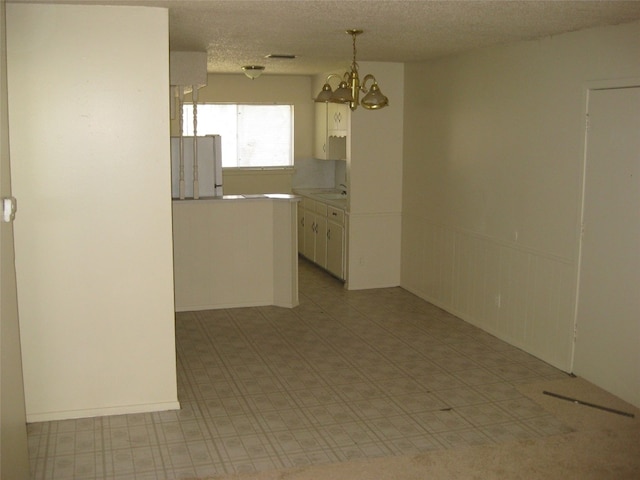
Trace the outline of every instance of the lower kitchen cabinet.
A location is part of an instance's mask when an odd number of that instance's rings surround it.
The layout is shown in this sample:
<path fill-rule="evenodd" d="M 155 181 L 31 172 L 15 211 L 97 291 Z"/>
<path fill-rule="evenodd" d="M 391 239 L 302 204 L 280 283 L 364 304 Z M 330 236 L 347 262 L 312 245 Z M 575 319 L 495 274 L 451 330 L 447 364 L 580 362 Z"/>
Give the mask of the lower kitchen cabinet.
<path fill-rule="evenodd" d="M 304 246 L 303 255 L 322 267 L 326 269 L 327 255 L 327 218 L 320 215 L 307 209 L 304 214 L 305 218 Z"/>
<path fill-rule="evenodd" d="M 327 270 L 331 273 L 339 278 L 344 279 L 344 226 L 331 222 L 327 222 Z"/>
<path fill-rule="evenodd" d="M 344 211 L 322 202 L 305 197 L 299 205 L 298 216 L 298 251 L 305 257 L 328 271 L 335 276 L 341 279 L 345 279 L 345 242 Z"/>

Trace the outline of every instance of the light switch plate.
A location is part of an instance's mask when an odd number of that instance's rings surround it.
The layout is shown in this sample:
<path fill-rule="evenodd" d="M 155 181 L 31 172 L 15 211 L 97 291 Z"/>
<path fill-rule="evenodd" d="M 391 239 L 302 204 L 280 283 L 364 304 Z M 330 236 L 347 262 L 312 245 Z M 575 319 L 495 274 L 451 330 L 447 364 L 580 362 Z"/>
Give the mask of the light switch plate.
<path fill-rule="evenodd" d="M 15 214 L 17 209 L 17 200 L 13 197 L 2 197 L 2 221 L 6 223 L 12 222 L 15 218 Z"/>

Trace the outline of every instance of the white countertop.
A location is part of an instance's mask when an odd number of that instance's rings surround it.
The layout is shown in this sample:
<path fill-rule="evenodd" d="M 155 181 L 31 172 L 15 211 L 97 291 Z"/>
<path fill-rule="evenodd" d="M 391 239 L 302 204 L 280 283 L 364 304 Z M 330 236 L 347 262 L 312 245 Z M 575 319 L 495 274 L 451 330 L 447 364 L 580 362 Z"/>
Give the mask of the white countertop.
<path fill-rule="evenodd" d="M 243 195 L 229 195 L 217 196 L 201 197 L 198 199 L 189 198 L 181 199 L 173 198 L 173 202 L 184 202 L 221 201 L 234 201 L 257 200 L 274 200 L 294 202 L 300 201 L 301 199 L 298 195 L 286 194 L 245 194 Z"/>
<path fill-rule="evenodd" d="M 343 209 L 347 210 L 348 197 L 346 194 L 342 194 L 342 191 L 337 189 L 323 188 L 303 188 L 301 189 L 294 189 L 294 193 Z"/>

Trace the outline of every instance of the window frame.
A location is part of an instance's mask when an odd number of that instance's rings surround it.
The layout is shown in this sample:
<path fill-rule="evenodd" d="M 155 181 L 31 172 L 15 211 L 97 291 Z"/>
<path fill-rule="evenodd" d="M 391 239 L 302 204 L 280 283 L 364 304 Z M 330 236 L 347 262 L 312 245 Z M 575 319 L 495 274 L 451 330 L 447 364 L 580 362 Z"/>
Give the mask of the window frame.
<path fill-rule="evenodd" d="M 295 136 L 295 105 L 292 103 L 280 103 L 272 102 L 268 103 L 256 102 L 197 102 L 198 109 L 210 105 L 214 105 L 242 107 L 251 107 L 253 106 L 266 107 L 272 106 L 277 107 L 288 107 L 289 113 L 290 130 L 289 131 L 288 164 L 272 165 L 251 165 L 241 166 L 237 164 L 239 146 L 236 142 L 236 165 L 232 166 L 222 166 L 223 170 L 230 172 L 244 172 L 278 170 L 293 170 L 295 167 L 294 142 Z M 193 129 L 193 102 L 184 102 L 182 106 L 183 119 L 182 128 L 182 135 L 187 136 L 192 135 Z M 213 135 L 220 134 L 211 132 L 201 133 L 200 127 L 202 123 L 198 117 L 198 136 Z M 236 138 L 238 137 L 237 130 L 238 123 L 237 118 L 237 108 L 236 111 Z M 190 108 L 189 113 L 185 110 Z"/>

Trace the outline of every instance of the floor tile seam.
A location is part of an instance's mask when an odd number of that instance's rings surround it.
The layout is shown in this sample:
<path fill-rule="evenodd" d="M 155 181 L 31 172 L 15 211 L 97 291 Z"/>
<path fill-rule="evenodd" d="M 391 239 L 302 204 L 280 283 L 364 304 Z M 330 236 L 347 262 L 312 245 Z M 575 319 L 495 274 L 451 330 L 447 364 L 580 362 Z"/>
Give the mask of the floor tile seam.
<path fill-rule="evenodd" d="M 352 424 L 361 424 L 366 421 L 383 419 L 388 417 L 386 415 L 372 416 L 368 416 L 358 415 L 358 418 L 346 423 Z M 315 428 L 326 428 L 340 426 L 344 426 L 345 422 L 340 421 L 332 419 L 332 422 L 315 422 L 314 425 Z"/>
<path fill-rule="evenodd" d="M 49 427 L 45 440 L 45 444 L 44 455 L 41 469 L 39 471 L 37 468 L 34 474 L 41 473 L 41 478 L 45 478 L 50 464 L 52 459 L 52 456 L 50 450 L 51 433 L 51 429 Z M 36 467 L 38 466 L 38 462 L 36 462 Z M 53 468 L 53 466 L 50 467 Z"/>
<path fill-rule="evenodd" d="M 384 394 L 384 391 L 378 388 L 377 386 L 381 379 L 373 379 L 368 375 L 366 373 L 366 369 L 352 363 L 349 358 L 341 354 L 342 353 L 331 345 L 330 346 L 338 356 L 354 369 L 357 371 L 360 376 L 366 380 L 368 384 L 379 390 Z M 386 355 L 382 355 L 388 362 L 401 371 L 404 371 L 404 369 L 391 360 Z M 323 374 L 318 368 L 313 366 L 313 363 L 307 362 L 318 375 L 322 376 Z M 331 388 L 336 395 L 342 396 L 341 392 L 337 391 L 333 388 L 338 385 L 327 384 L 327 386 Z M 405 373 L 405 377 L 410 380 L 412 379 L 412 375 L 406 372 Z M 295 345 L 290 343 L 292 348 L 296 349 Z M 343 400 L 347 402 L 348 398 Z M 312 324 L 309 328 L 313 328 Z M 350 333 L 354 333 L 350 331 Z M 356 334 L 356 336 L 360 336 Z"/>
<path fill-rule="evenodd" d="M 380 442 L 384 444 L 384 439 L 380 437 L 377 431 L 371 426 L 369 422 L 362 418 L 355 409 L 351 407 L 350 402 L 345 401 L 345 405 L 353 414 L 357 420 L 351 423 L 356 423 L 363 427 L 367 429 L 370 434 Z M 388 445 L 387 447 L 385 443 L 384 447 L 388 449 Z M 343 423 L 338 423 L 338 425 L 343 425 Z"/>
<path fill-rule="evenodd" d="M 263 352 L 257 347 L 256 342 L 251 336 L 247 335 L 243 328 L 243 326 L 234 321 L 234 325 L 236 332 L 244 338 L 248 346 L 250 346 L 256 356 L 261 359 L 262 363 L 272 374 L 278 378 L 278 382 L 284 387 L 281 383 L 280 378 L 280 374 L 271 367 L 268 361 L 265 360 Z M 286 339 L 279 331 L 279 328 L 275 327 L 273 322 L 268 317 L 264 317 L 267 322 L 272 326 L 272 331 L 277 331 L 282 342 L 283 343 L 292 346 L 291 342 Z M 297 350 L 297 348 L 292 348 L 298 355 L 298 357 L 305 358 Z"/>
<path fill-rule="evenodd" d="M 359 333 L 354 331 L 346 326 L 345 328 L 351 332 L 352 334 L 361 339 L 371 348 L 382 356 L 386 360 L 395 367 L 403 371 L 410 376 L 410 373 L 406 372 L 405 369 L 389 358 L 389 356 L 383 352 L 373 344 L 371 344 L 368 340 L 363 338 Z M 409 344 L 401 339 L 384 327 L 379 327 L 388 332 L 397 339 L 404 343 L 407 347 L 413 351 L 423 359 L 440 368 L 440 365 L 436 364 L 430 359 L 424 355 L 418 350 L 414 348 Z M 368 320 L 375 324 L 375 320 Z"/>
<path fill-rule="evenodd" d="M 216 359 L 222 364 L 220 369 L 229 385 L 233 385 L 234 389 L 238 394 L 236 398 L 243 397 L 242 392 L 234 375 L 232 375 L 232 369 L 224 353 L 220 352 L 212 338 L 210 333 L 205 328 L 201 328 L 201 330 L 208 343 L 210 352 L 211 351 L 216 353 Z M 198 320 L 201 327 L 204 320 Z M 192 390 L 195 394 L 196 390 L 192 388 Z M 234 328 L 237 328 L 234 323 Z"/>
<path fill-rule="evenodd" d="M 152 417 L 154 433 L 155 433 L 156 443 L 160 451 L 159 456 L 161 464 L 158 470 L 164 472 L 168 472 L 167 463 L 169 459 L 165 459 L 165 455 L 164 455 L 161 447 L 166 444 L 160 440 L 161 438 L 159 432 L 159 426 L 155 418 Z M 197 393 L 193 389 L 193 385 L 190 383 L 188 378 L 185 378 L 189 387 L 192 391 L 192 395 Z M 195 403 L 198 409 L 201 410 L 201 401 L 196 401 Z M 208 431 L 209 435 L 213 435 L 208 426 L 205 422 L 205 427 Z M 178 416 L 177 422 L 182 429 L 182 424 L 180 419 Z M 179 355 L 177 355 L 177 361 L 180 362 L 181 360 Z M 184 373 L 186 369 L 183 369 L 183 375 Z M 156 462 L 155 456 L 153 461 Z M 225 470 L 225 473 L 230 473 Z M 170 467 L 173 467 L 172 463 Z M 182 443 L 187 443 L 185 442 L 179 442 Z M 201 422 L 197 422 L 200 424 Z"/>
<path fill-rule="evenodd" d="M 388 328 L 384 326 L 379 324 L 375 319 L 371 319 L 372 322 L 378 324 L 379 327 L 387 332 L 391 336 L 403 343 L 410 349 L 415 352 L 426 360 L 433 362 L 428 356 L 423 355 L 421 351 L 405 340 L 405 339 L 398 335 Z M 447 343 L 437 339 L 437 344 L 444 346 L 449 346 Z M 461 354 L 463 357 L 468 358 L 466 354 L 462 353 Z"/>
<path fill-rule="evenodd" d="M 204 443 L 206 447 L 212 463 L 219 466 L 223 469 L 225 474 L 229 474 L 234 473 L 233 468 L 229 468 L 225 461 L 225 457 L 221 454 L 220 449 L 213 437 L 196 443 Z M 199 466 L 194 460 L 194 455 L 189 447 L 190 444 L 195 444 L 196 442 L 184 441 L 186 442 L 178 442 L 184 445 L 191 460 L 191 465 L 195 468 Z"/>
<path fill-rule="evenodd" d="M 207 338 L 211 347 L 216 353 L 219 359 L 224 367 L 224 371 L 228 377 L 229 382 L 235 386 L 236 391 L 241 392 L 241 391 L 234 377 L 230 373 L 230 369 L 223 356 L 218 351 L 213 340 L 208 332 L 204 332 Z M 256 421 L 258 426 L 265 432 L 259 418 L 257 418 L 255 413 L 247 401 L 244 395 L 238 395 L 236 398 L 242 401 L 246 410 L 252 417 Z M 231 319 L 235 329 L 238 330 L 237 324 L 233 319 Z M 211 434 L 214 434 L 210 430 L 207 421 L 205 423 Z M 202 327 L 202 322 L 200 319 L 200 324 Z M 280 463 L 282 464 L 281 458 Z"/>
<path fill-rule="evenodd" d="M 402 323 L 403 327 L 415 329 L 420 335 L 426 335 L 435 339 L 439 340 L 438 336 L 433 334 L 433 325 L 423 323 L 427 320 L 423 318 L 414 318 L 413 315 L 408 316 L 404 313 L 400 313 L 396 310 L 392 308 L 385 309 L 391 315 L 397 315 L 397 318 L 402 317 L 402 322 L 397 323 Z M 363 313 L 363 315 L 382 329 L 389 329 L 386 325 L 380 321 L 378 316 L 372 316 L 367 313 Z M 429 321 L 437 321 L 439 324 L 443 322 L 441 319 L 432 319 Z"/>
<path fill-rule="evenodd" d="M 321 437 L 324 444 L 328 446 L 331 450 L 333 454 L 337 459 L 338 453 L 331 446 L 327 439 L 323 434 L 321 430 L 317 429 L 314 424 L 313 418 L 308 408 L 303 407 L 295 396 L 291 395 L 288 395 L 289 400 L 294 403 L 297 407 L 298 411 L 305 417 L 310 427 L 315 433 Z M 288 428 L 287 431 L 291 431 Z"/>
<path fill-rule="evenodd" d="M 354 416 L 358 417 L 357 413 L 349 404 L 348 399 L 342 397 L 342 393 L 334 389 L 332 385 L 327 384 L 325 387 L 330 389 L 334 397 L 334 398 L 338 398 L 342 399 L 341 404 L 347 407 L 347 408 Z M 306 362 L 306 358 L 302 355 L 301 355 L 305 362 L 309 364 L 312 369 L 317 373 L 317 368 L 315 368 L 311 362 Z M 339 351 L 335 350 L 333 351 L 341 357 L 342 357 Z M 291 347 L 295 350 L 297 350 L 295 346 L 288 342 Z M 371 431 L 371 433 L 375 435 L 375 432 Z M 296 401 L 292 397 L 292 401 Z"/>
<path fill-rule="evenodd" d="M 404 371 L 404 369 L 395 362 L 389 358 L 386 354 L 382 353 L 376 346 L 365 339 L 364 342 L 366 344 L 374 351 L 383 357 L 388 363 L 397 368 Z M 352 365 L 354 364 L 350 362 L 350 358 L 341 354 L 338 349 L 334 349 L 342 359 L 346 361 L 346 362 Z M 353 335 L 361 339 L 363 337 L 356 333 L 357 332 L 350 331 Z M 358 366 L 354 366 L 359 370 L 362 370 L 362 367 Z M 428 358 L 423 359 L 432 363 Z M 417 355 L 421 355 L 420 352 L 416 351 Z M 408 372 L 404 372 L 409 376 L 411 375 Z"/>
<path fill-rule="evenodd" d="M 307 356 L 305 356 L 304 352 L 301 352 L 298 346 L 285 337 L 281 335 L 281 337 L 291 350 L 295 351 L 299 359 L 303 362 L 314 372 L 314 376 L 324 388 L 331 388 L 334 394 L 336 393 L 332 386 L 327 382 L 319 369 L 315 366 L 314 362 L 310 361 Z M 334 354 L 343 360 L 346 364 L 350 364 L 340 352 L 339 350 L 335 349 L 333 345 L 324 338 L 321 337 L 327 347 L 332 350 L 333 354 Z M 279 325 L 276 325 L 271 319 L 267 318 L 275 330 L 279 332 Z M 276 375 L 280 375 L 270 367 L 268 368 Z M 284 392 L 288 391 L 288 388 L 283 388 Z M 299 316 L 297 317 L 304 321 L 304 319 Z"/>
<path fill-rule="evenodd" d="M 304 431 L 312 431 L 315 435 L 319 436 L 322 441 L 321 447 L 323 451 L 328 449 L 333 455 L 337 457 L 338 453 L 331 445 L 330 443 L 322 432 L 313 426 L 313 422 L 308 418 L 311 428 L 305 428 Z M 281 432 L 291 432 L 291 429 L 287 428 Z M 278 445 L 282 448 L 282 444 L 279 441 Z M 303 446 L 302 451 L 308 451 Z M 274 436 L 279 432 L 273 432 Z"/>
<path fill-rule="evenodd" d="M 418 427 L 421 431 L 420 434 L 425 435 L 433 436 L 433 434 L 427 427 L 422 424 L 422 422 L 408 414 L 403 415 L 397 415 L 389 417 L 382 417 L 381 419 L 388 420 L 391 424 L 393 428 L 398 428 L 391 421 L 391 419 L 399 417 L 400 418 L 406 418 L 410 420 L 413 425 Z M 380 419 L 372 419 L 371 421 L 378 420 Z M 427 411 L 423 413 L 428 413 Z M 404 432 L 399 432 L 402 433 Z"/>
<path fill-rule="evenodd" d="M 203 438 L 196 440 L 190 440 L 186 438 L 174 441 L 169 440 L 164 442 L 158 441 L 158 447 L 169 447 L 173 445 L 184 445 L 185 447 L 190 443 L 201 442 L 210 443 L 213 448 L 213 452 L 218 458 L 222 458 L 222 455 L 215 440 L 217 435 L 211 429 L 209 424 L 203 419 L 199 419 L 197 422 L 200 428 L 204 428 L 206 431 L 206 435 L 203 435 Z M 178 419 L 178 423 L 182 426 L 182 422 Z M 231 473 L 225 468 L 225 473 Z M 201 402 L 195 402 L 199 404 Z"/>
<path fill-rule="evenodd" d="M 192 373 L 193 369 L 191 368 L 187 368 L 187 365 L 190 365 L 190 361 L 189 357 L 191 353 L 186 345 L 182 342 L 176 341 L 176 354 L 177 368 L 178 372 L 185 376 L 185 378 L 194 378 L 195 380 L 195 375 Z M 178 383 L 180 380 L 180 375 L 177 375 Z"/>
<path fill-rule="evenodd" d="M 385 391 L 378 386 L 380 383 L 398 377 L 391 376 L 384 378 L 379 378 L 366 373 L 367 372 L 367 368 L 348 361 L 349 357 L 343 357 L 351 367 L 357 371 L 366 382 L 382 392 L 384 395 L 389 396 Z M 385 359 L 387 363 L 398 369 L 402 374 L 402 378 L 414 382 L 425 393 L 429 393 L 429 390 L 413 379 L 414 375 L 410 372 L 392 360 L 387 355 L 379 354 Z"/>
<path fill-rule="evenodd" d="M 250 344 L 256 355 L 261 359 L 263 364 L 277 380 L 278 385 L 280 386 L 279 393 L 285 394 L 289 400 L 297 404 L 296 399 L 288 392 L 297 391 L 297 389 L 292 389 L 286 382 L 281 373 L 272 367 L 268 361 L 265 361 L 264 357 L 251 339 L 245 335 L 244 331 L 241 326 L 236 323 L 235 325 L 238 332 L 245 337 Z M 327 389 L 329 385 L 314 366 L 313 362 L 310 362 L 304 354 L 300 352 L 298 347 L 280 334 L 280 338 L 282 338 L 284 343 L 288 345 L 297 355 L 300 360 L 310 367 L 310 370 L 314 372 L 314 378 L 321 384 L 320 386 Z M 271 319 L 265 316 L 266 321 L 273 327 L 275 331 L 280 331 L 279 330 Z"/>
<path fill-rule="evenodd" d="M 97 426 L 102 444 L 101 458 L 97 459 L 97 461 L 100 461 L 102 468 L 103 476 L 106 480 L 107 470 L 107 455 L 104 454 L 106 447 L 107 434 L 105 426 L 105 423 L 108 422 L 108 419 L 104 417 L 99 417 L 94 424 L 94 430 Z M 98 478 L 98 475 L 95 476 Z"/>
<path fill-rule="evenodd" d="M 397 455 L 394 450 L 393 442 L 400 439 L 404 438 L 404 436 L 397 438 L 389 438 L 385 437 L 381 438 L 381 431 L 380 433 L 373 429 L 372 432 L 379 440 L 379 441 L 372 444 L 379 447 L 381 446 L 384 447 L 387 451 L 384 456 L 386 457 L 391 456 Z M 433 441 L 440 445 L 442 449 L 446 448 L 431 432 L 425 431 L 425 434 L 429 436 Z M 368 459 L 372 457 L 367 456 Z"/>
<path fill-rule="evenodd" d="M 201 417 L 205 416 L 201 406 L 206 403 L 206 398 L 202 396 L 199 390 L 195 385 L 199 385 L 199 382 L 194 382 L 195 378 L 190 372 L 191 369 L 187 368 L 184 360 L 179 351 L 176 359 L 178 366 L 178 380 L 179 382 L 181 377 L 185 383 L 183 386 L 186 394 L 188 391 L 188 398 L 194 400 L 192 401 L 179 399 L 180 402 L 190 405 L 195 405 Z M 181 406 L 181 410 L 185 407 Z"/>
<path fill-rule="evenodd" d="M 440 412 L 455 412 L 457 416 L 457 409 L 465 407 L 485 405 L 489 404 L 489 402 L 484 402 L 479 404 L 467 405 L 456 405 L 451 403 L 447 401 L 443 401 L 444 406 L 436 408 L 430 408 L 409 412 L 410 415 L 415 416 L 427 414 L 432 414 Z M 437 397 L 440 399 L 443 397 Z"/>

